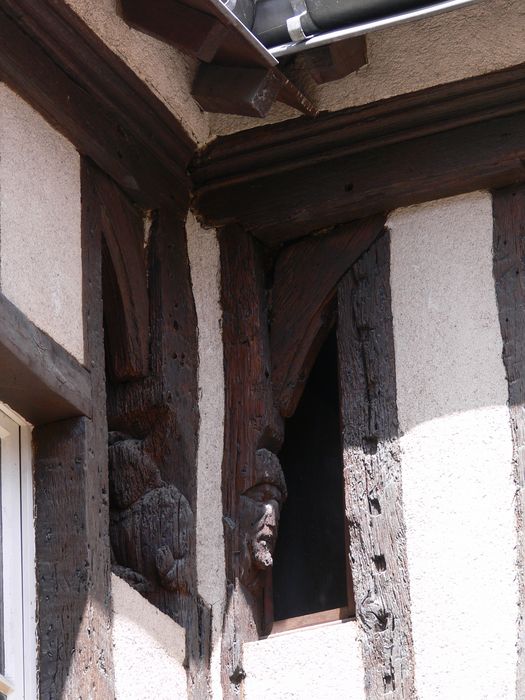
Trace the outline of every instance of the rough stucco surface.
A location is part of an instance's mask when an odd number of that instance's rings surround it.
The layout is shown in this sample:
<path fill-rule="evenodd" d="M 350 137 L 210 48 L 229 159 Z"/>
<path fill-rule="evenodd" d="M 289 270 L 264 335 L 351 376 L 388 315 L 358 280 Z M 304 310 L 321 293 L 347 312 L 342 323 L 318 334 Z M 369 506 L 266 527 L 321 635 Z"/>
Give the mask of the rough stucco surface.
<path fill-rule="evenodd" d="M 82 297 L 80 158 L 74 147 L 48 124 L 40 115 L 5 85 L 0 84 L 0 277 L 1 291 L 32 321 L 79 360 L 83 360 L 84 353 Z"/>
<path fill-rule="evenodd" d="M 108 46 L 112 51 L 120 57 L 167 106 L 179 120 L 186 131 L 197 144 L 203 144 L 209 136 L 208 116 L 200 109 L 189 93 L 195 70 L 195 63 L 190 59 L 165 43 L 143 33 L 133 29 L 122 20 L 117 13 L 117 0 L 66 0 L 67 3 Z"/>
<path fill-rule="evenodd" d="M 124 581 L 113 574 L 111 578 L 112 582 L 113 624 L 113 654 L 115 673 L 115 700 L 129 700 L 133 698 L 150 698 L 156 700 L 181 700 L 187 697 L 187 677 L 183 664 L 185 656 L 185 634 L 183 629 L 167 616 L 154 607 Z"/>
<path fill-rule="evenodd" d="M 515 697 L 516 651 L 518 606 L 512 471 L 512 442 L 507 404 L 507 391 L 492 269 L 492 221 L 490 194 L 475 193 L 393 212 L 388 222 L 392 237 L 391 279 L 399 414 L 401 430 L 403 491 L 408 550 L 417 689 L 420 700 L 461 698 L 510 700 Z"/>
<path fill-rule="evenodd" d="M 197 509 L 196 514 L 198 591 L 207 604 L 212 607 L 212 656 L 211 681 L 212 697 L 220 697 L 220 640 L 226 583 L 225 576 L 224 541 L 222 523 L 223 508 L 222 501 L 222 465 L 224 434 L 224 379 L 220 295 L 220 251 L 215 231 L 203 229 L 190 212 L 186 225 L 191 276 L 198 321 L 199 368 L 198 372 L 200 421 L 197 466 Z"/>
<path fill-rule="evenodd" d="M 482 0 L 474 5 L 443 14 L 371 33 L 367 37 L 368 65 L 343 79 L 319 87 L 314 98 L 320 109 L 332 111 L 365 104 L 390 97 L 508 67 L 525 61 L 525 3 L 521 0 Z M 225 115 L 214 115 L 212 119 L 212 133 L 223 134 L 262 125 L 263 121 L 251 118 L 237 118 Z M 297 116 L 297 112 L 278 105 L 265 121 L 272 122 Z"/>
<path fill-rule="evenodd" d="M 364 673 L 360 648 L 357 638 L 358 632 L 354 621 L 316 626 L 273 636 L 261 641 L 246 643 L 243 648 L 243 665 L 246 675 L 244 690 L 246 700 L 260 700 L 264 698 L 277 698 L 281 700 L 334 700 L 345 698 L 353 700 L 365 700 Z"/>

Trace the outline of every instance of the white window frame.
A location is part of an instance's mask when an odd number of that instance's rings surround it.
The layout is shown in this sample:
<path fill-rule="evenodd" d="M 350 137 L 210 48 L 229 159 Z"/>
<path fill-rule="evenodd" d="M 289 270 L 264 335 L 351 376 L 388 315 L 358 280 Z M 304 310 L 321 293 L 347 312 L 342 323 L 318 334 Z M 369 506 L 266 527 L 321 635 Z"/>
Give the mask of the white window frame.
<path fill-rule="evenodd" d="M 1 476 L 0 491 L 2 526 L 2 551 L 3 603 L 5 677 L 0 676 L 0 687 L 9 700 L 37 700 L 36 627 L 36 588 L 34 512 L 31 441 L 31 426 L 5 405 L 0 403 Z"/>

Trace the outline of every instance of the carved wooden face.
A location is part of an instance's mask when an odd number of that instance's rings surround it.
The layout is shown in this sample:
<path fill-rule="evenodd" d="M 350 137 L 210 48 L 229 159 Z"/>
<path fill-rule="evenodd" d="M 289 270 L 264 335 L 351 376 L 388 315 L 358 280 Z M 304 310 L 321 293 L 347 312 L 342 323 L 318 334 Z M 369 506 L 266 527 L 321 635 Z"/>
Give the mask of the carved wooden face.
<path fill-rule="evenodd" d="M 246 491 L 241 497 L 241 524 L 252 565 L 259 570 L 269 569 L 273 564 L 273 554 L 277 537 L 280 512 L 284 499 L 281 491 L 276 485 L 268 483 L 260 483 Z"/>

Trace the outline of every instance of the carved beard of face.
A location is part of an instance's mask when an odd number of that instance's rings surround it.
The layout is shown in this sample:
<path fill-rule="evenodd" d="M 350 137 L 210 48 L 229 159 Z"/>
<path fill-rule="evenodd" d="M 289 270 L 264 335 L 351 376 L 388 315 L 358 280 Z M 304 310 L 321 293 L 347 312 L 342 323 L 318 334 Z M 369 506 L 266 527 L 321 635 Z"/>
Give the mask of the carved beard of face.
<path fill-rule="evenodd" d="M 282 495 L 280 491 L 275 485 L 264 483 L 251 488 L 241 496 L 243 528 L 250 557 L 256 569 L 265 570 L 273 566 L 273 554 L 277 537 Z"/>

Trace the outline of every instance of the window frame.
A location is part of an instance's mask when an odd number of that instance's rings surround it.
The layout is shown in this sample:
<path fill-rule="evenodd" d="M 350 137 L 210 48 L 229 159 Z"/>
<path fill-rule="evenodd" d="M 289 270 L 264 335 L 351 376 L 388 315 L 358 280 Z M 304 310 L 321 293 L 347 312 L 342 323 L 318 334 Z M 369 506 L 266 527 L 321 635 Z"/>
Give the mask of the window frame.
<path fill-rule="evenodd" d="M 2 575 L 2 605 L 4 629 L 17 631 L 16 639 L 8 647 L 4 634 L 4 675 L 0 677 L 0 684 L 10 700 L 33 700 L 37 698 L 37 665 L 36 582 L 35 537 L 31 437 L 32 426 L 0 401 L 0 438 L 2 449 L 0 461 L 0 502 L 2 521 L 1 539 L 2 561 L 18 561 L 20 566 L 12 569 L 8 577 L 3 566 L 0 570 Z M 19 628 L 19 619 L 23 622 Z"/>

